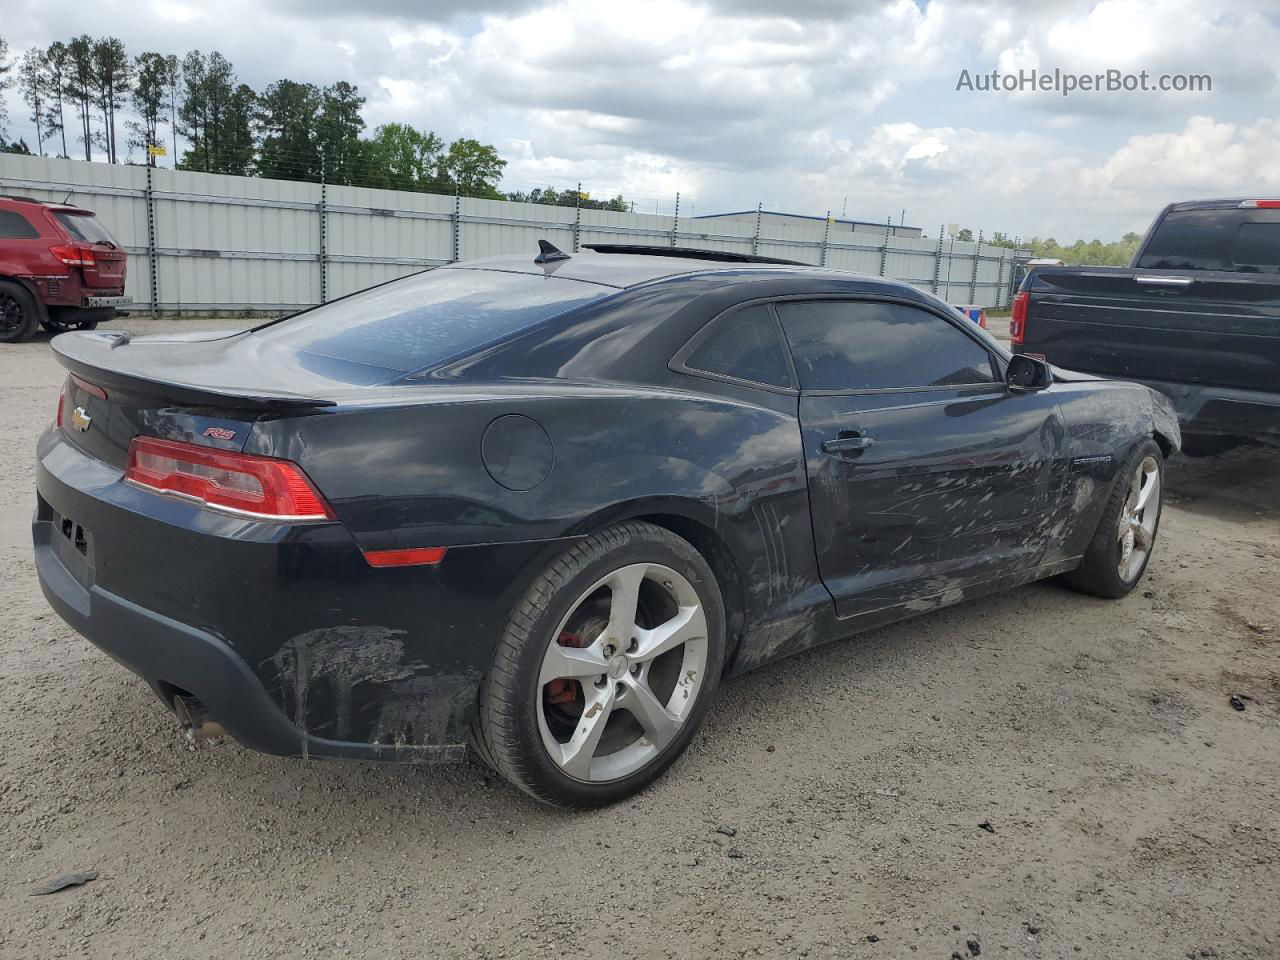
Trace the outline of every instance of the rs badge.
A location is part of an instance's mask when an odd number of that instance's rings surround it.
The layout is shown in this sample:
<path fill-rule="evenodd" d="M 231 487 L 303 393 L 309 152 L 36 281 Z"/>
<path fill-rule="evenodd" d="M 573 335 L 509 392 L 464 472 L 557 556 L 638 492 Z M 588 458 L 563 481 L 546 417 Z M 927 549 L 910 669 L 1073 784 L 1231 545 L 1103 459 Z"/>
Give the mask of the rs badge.
<path fill-rule="evenodd" d="M 72 416 L 72 422 L 76 429 L 83 433 L 91 427 L 92 417 L 88 415 L 83 407 L 76 407 Z"/>

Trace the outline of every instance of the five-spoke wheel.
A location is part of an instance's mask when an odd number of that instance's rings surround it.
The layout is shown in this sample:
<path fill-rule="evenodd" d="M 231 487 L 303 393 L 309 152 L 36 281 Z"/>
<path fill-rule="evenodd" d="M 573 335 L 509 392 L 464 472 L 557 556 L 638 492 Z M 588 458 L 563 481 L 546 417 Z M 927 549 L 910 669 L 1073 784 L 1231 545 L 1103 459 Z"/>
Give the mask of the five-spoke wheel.
<path fill-rule="evenodd" d="M 724 613 L 718 582 L 703 556 L 688 542 L 665 529 L 633 520 L 589 537 L 549 564 L 519 603 L 484 684 L 473 744 L 481 756 L 511 781 L 539 799 L 559 805 L 596 806 L 629 796 L 657 777 L 685 748 L 704 716 L 719 679 L 724 656 Z"/>

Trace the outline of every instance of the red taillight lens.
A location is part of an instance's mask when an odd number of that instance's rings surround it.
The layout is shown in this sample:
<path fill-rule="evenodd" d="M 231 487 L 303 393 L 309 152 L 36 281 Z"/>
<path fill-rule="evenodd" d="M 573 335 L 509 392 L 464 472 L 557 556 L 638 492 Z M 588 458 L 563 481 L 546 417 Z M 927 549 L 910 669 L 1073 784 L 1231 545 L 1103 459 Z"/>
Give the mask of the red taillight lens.
<path fill-rule="evenodd" d="M 1029 302 L 1029 293 L 1025 291 L 1019 291 L 1014 297 L 1011 310 L 1010 333 L 1011 344 L 1021 345 L 1024 341 Z"/>
<path fill-rule="evenodd" d="M 55 421 L 55 426 L 60 429 L 63 423 L 63 408 L 66 396 L 66 387 L 64 382 L 59 394 L 57 405 Z"/>
<path fill-rule="evenodd" d="M 1237 205 L 1241 208 L 1256 208 L 1273 209 L 1280 208 L 1280 199 L 1260 199 L 1256 200 L 1246 200 Z"/>
<path fill-rule="evenodd" d="M 77 266 L 92 267 L 96 266 L 96 258 L 92 248 L 84 245 L 74 244 L 60 244 L 49 247 L 50 253 L 66 265 L 71 266 Z"/>
<path fill-rule="evenodd" d="M 126 481 L 155 492 L 168 494 L 195 501 L 210 508 L 253 518 L 276 521 L 311 521 L 336 519 L 331 508 L 298 466 L 290 461 L 221 451 L 187 443 L 136 436 L 131 443 L 125 477 Z"/>

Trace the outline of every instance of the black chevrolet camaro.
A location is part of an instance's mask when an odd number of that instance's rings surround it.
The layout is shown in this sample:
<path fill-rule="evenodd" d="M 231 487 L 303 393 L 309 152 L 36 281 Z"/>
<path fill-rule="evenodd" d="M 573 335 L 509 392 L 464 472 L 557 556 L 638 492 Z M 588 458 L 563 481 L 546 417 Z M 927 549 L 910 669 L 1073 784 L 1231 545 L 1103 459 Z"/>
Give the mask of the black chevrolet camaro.
<path fill-rule="evenodd" d="M 903 283 L 762 259 L 693 250 L 603 247 L 567 256 L 544 244 L 541 254 L 457 263 L 386 284 L 245 332 L 147 336 L 97 332 L 60 335 L 52 347 L 69 373 L 53 424 L 40 440 L 34 540 L 39 577 L 50 604 L 79 632 L 140 675 L 196 734 L 224 731 L 248 747 L 275 754 L 415 761 L 462 758 L 468 744 L 506 778 L 544 802 L 589 807 L 628 796 L 660 775 L 692 739 L 722 678 L 859 631 L 1055 574 L 1088 593 L 1119 598 L 1139 581 L 1155 547 L 1164 459 L 1180 444 L 1168 401 L 1145 387 L 1066 372 L 1008 350 L 940 300 Z"/>

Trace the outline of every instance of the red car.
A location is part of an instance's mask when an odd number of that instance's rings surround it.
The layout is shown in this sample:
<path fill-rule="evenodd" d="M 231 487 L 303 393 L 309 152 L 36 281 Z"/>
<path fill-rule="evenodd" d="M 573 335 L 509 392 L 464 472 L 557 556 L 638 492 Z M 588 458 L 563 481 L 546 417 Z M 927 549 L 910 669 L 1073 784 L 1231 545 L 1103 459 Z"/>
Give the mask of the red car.
<path fill-rule="evenodd" d="M 0 344 L 28 340 L 38 324 L 55 333 L 91 328 L 116 316 L 132 299 L 124 295 L 127 254 L 92 211 L 64 204 L 50 203 L 22 197 L 0 196 Z"/>

